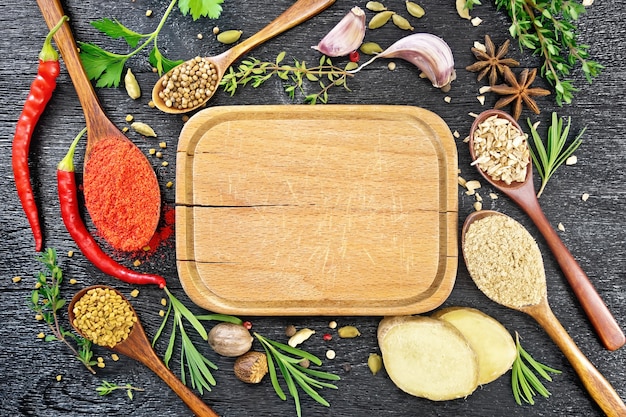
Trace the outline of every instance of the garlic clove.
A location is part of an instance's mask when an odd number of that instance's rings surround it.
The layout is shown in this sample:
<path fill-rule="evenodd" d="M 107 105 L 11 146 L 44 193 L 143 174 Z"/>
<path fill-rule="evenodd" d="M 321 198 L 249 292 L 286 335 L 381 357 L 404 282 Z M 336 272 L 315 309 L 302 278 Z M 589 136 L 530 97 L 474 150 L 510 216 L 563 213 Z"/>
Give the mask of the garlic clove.
<path fill-rule="evenodd" d="M 365 36 L 365 12 L 360 8 L 355 5 L 351 10 L 316 46 L 311 47 L 327 56 L 334 57 L 344 56 L 359 48 Z"/>
<path fill-rule="evenodd" d="M 454 59 L 449 45 L 441 38 L 435 35 L 427 33 L 418 33 L 402 38 L 378 55 L 377 58 L 401 58 L 417 66 L 431 82 L 434 87 L 440 88 L 444 91 L 449 90 L 450 83 L 457 77 L 454 68 Z"/>
<path fill-rule="evenodd" d="M 355 73 L 379 58 L 399 58 L 407 61 L 418 67 L 422 72 L 421 76 L 428 78 L 434 87 L 439 88 L 445 92 L 449 91 L 451 82 L 456 78 L 456 73 L 454 67 L 454 59 L 449 45 L 441 38 L 435 35 L 427 33 L 416 33 L 402 38 L 358 68 L 350 73 Z"/>

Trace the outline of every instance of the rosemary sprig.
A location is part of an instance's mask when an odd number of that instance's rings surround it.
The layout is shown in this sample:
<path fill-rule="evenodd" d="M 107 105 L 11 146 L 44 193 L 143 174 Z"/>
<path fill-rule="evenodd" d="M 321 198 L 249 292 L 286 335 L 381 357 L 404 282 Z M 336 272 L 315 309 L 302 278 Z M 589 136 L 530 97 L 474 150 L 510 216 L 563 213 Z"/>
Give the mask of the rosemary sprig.
<path fill-rule="evenodd" d="M 307 394 L 316 401 L 321 404 L 327 407 L 331 405 L 317 392 L 317 389 L 326 388 L 338 389 L 336 385 L 318 380 L 338 381 L 340 377 L 331 373 L 306 368 L 298 364 L 303 360 L 307 359 L 312 363 L 316 365 L 321 365 L 321 360 L 315 356 L 305 351 L 274 341 L 268 339 L 255 332 L 254 335 L 262 345 L 267 355 L 269 372 L 272 385 L 279 398 L 286 401 L 286 395 L 279 382 L 276 369 L 280 371 L 287 386 L 289 393 L 294 400 L 297 416 L 301 417 L 301 409 L 298 386 Z"/>
<path fill-rule="evenodd" d="M 191 387 L 198 390 L 202 394 L 204 390 L 211 391 L 211 386 L 215 386 L 216 382 L 212 374 L 211 369 L 216 370 L 217 366 L 212 362 L 201 354 L 187 332 L 185 328 L 183 319 L 188 322 L 203 340 L 208 341 L 208 333 L 199 320 L 192 312 L 169 291 L 166 286 L 165 291 L 169 299 L 169 306 L 162 322 L 153 339 L 152 343 L 153 347 L 160 337 L 169 319 L 171 312 L 173 311 L 172 329 L 164 356 L 163 360 L 167 367 L 173 355 L 178 331 L 181 341 L 180 358 L 181 368 L 180 370 L 182 382 L 187 384 L 187 371 L 189 372 L 189 376 Z"/>
<path fill-rule="evenodd" d="M 512 389 L 515 400 L 518 405 L 522 405 L 522 400 L 530 405 L 534 405 L 534 396 L 538 394 L 546 398 L 550 396 L 549 392 L 535 373 L 536 372 L 539 376 L 548 381 L 553 381 L 549 373 L 560 374 L 560 371 L 545 365 L 535 360 L 521 345 L 519 339 L 519 335 L 516 331 L 516 340 L 517 356 L 512 366 Z"/>
<path fill-rule="evenodd" d="M 44 341 L 61 341 L 68 347 L 79 361 L 92 373 L 96 373 L 93 367 L 97 362 L 93 360 L 93 354 L 91 341 L 63 328 L 60 324 L 59 317 L 59 312 L 66 304 L 66 300 L 61 298 L 60 291 L 61 285 L 63 281 L 63 273 L 57 262 L 57 255 L 55 249 L 51 248 L 47 248 L 37 259 L 47 267 L 47 272 L 39 272 L 37 276 L 37 282 L 29 300 L 29 306 L 36 314 L 38 318 L 47 324 L 52 334 L 44 336 Z M 76 346 L 73 345 L 68 339 L 72 340 Z"/>
<path fill-rule="evenodd" d="M 224 0 L 172 0 L 154 31 L 144 34 L 138 33 L 130 29 L 117 20 L 105 18 L 90 23 L 98 30 L 113 39 L 123 38 L 133 50 L 129 53 L 123 54 L 110 52 L 92 43 L 79 42 L 81 60 L 89 78 L 96 81 L 96 87 L 118 87 L 121 80 L 124 66 L 128 59 L 136 55 L 145 48 L 152 45 L 148 59 L 152 66 L 157 68 L 159 74 L 166 72 L 175 66 L 183 62 L 182 60 L 171 60 L 165 57 L 158 47 L 158 37 L 173 9 L 178 4 L 180 11 L 185 15 L 189 14 L 196 20 L 204 15 L 216 20 L 220 15 L 222 10 L 221 5 Z"/>
<path fill-rule="evenodd" d="M 521 49 L 527 49 L 544 59 L 541 68 L 541 75 L 554 87 L 556 94 L 556 101 L 559 106 L 565 103 L 571 103 L 574 94 L 577 90 L 569 77 L 575 66 L 579 64 L 589 84 L 598 75 L 604 67 L 590 58 L 588 45 L 578 43 L 576 31 L 576 23 L 581 15 L 586 12 L 585 7 L 577 1 L 525 0 L 494 0 L 497 8 L 506 10 L 512 22 L 508 30 L 512 37 L 517 38 Z M 468 0 L 467 7 L 471 9 L 474 5 L 481 4 L 476 0 Z"/>
<path fill-rule="evenodd" d="M 144 389 L 133 386 L 129 384 L 119 385 L 103 380 L 100 387 L 95 388 L 99 395 L 104 396 L 108 395 L 117 390 L 126 390 L 127 395 L 131 401 L 134 397 L 133 391 L 144 391 Z"/>
<path fill-rule="evenodd" d="M 356 63 L 350 62 L 343 68 L 334 65 L 329 57 L 323 55 L 320 59 L 319 64 L 313 67 L 308 67 L 305 61 L 294 60 L 294 65 L 283 64 L 286 53 L 284 51 L 278 54 L 274 62 L 264 61 L 251 57 L 243 60 L 237 67 L 231 66 L 223 78 L 220 84 L 228 94 L 234 95 L 239 87 L 243 87 L 249 84 L 255 89 L 275 75 L 285 82 L 284 90 L 292 100 L 295 99 L 296 92 L 300 92 L 304 97 L 304 102 L 309 104 L 324 103 L 328 103 L 328 91 L 335 86 L 341 86 L 350 91 L 347 85 L 347 79 L 354 75 L 348 72 L 357 67 Z M 320 90 L 316 93 L 307 94 L 304 85 L 305 81 L 319 85 Z"/>
<path fill-rule="evenodd" d="M 583 128 L 580 132 L 569 145 L 565 148 L 568 137 L 571 124 L 571 118 L 568 118 L 568 124 L 564 127 L 563 118 L 558 118 L 557 114 L 553 112 L 550 126 L 547 133 L 547 140 L 544 142 L 533 124 L 528 120 L 534 147 L 529 147 L 533 162 L 542 180 L 541 187 L 537 194 L 537 198 L 541 196 L 549 180 L 559 166 L 561 166 L 578 148 L 582 142 L 581 138 L 587 128 Z"/>

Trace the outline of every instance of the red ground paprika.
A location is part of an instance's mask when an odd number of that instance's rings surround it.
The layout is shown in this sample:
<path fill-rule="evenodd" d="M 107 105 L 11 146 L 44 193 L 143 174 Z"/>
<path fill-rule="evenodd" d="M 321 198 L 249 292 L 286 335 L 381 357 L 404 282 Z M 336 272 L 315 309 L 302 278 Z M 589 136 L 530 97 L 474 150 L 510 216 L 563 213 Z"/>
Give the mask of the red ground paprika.
<path fill-rule="evenodd" d="M 57 170 L 57 184 L 62 218 L 69 233 L 85 257 L 103 272 L 129 284 L 154 284 L 164 289 L 166 282 L 163 277 L 153 274 L 145 274 L 128 269 L 111 258 L 102 250 L 87 229 L 80 215 L 74 169 L 73 158 L 76 146 L 86 129 L 84 129 L 74 140 L 66 156 L 59 164 Z"/>
<path fill-rule="evenodd" d="M 160 194 L 152 192 L 153 188 L 150 184 L 155 180 L 153 170 L 134 170 L 137 165 L 146 164 L 144 154 L 130 142 L 120 140 L 116 138 L 99 140 L 93 147 L 84 169 L 83 183 L 90 186 L 84 188 L 85 203 L 90 216 L 100 235 L 116 250 L 129 251 L 138 250 L 149 244 L 158 224 L 160 209 Z M 101 190 L 107 190 L 106 194 Z"/>
<path fill-rule="evenodd" d="M 34 129 L 39 119 L 51 97 L 56 86 L 56 80 L 60 73 L 59 54 L 52 46 L 51 41 L 53 36 L 56 32 L 68 18 L 64 16 L 48 34 L 39 55 L 39 64 L 36 78 L 32 82 L 29 93 L 17 123 L 12 145 L 12 166 L 17 193 L 30 225 L 35 241 L 35 251 L 42 251 L 43 239 L 37 206 L 32 188 L 28 160 L 30 144 Z"/>

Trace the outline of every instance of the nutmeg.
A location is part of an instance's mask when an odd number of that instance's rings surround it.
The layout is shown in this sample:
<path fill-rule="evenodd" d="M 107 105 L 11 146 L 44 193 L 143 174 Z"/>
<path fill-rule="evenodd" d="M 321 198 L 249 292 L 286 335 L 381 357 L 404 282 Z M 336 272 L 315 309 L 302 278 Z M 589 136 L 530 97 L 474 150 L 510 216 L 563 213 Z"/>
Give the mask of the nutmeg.
<path fill-rule="evenodd" d="M 259 383 L 268 372 L 268 364 L 266 354 L 258 351 L 248 351 L 248 352 L 237 358 L 234 364 L 234 372 L 236 377 L 243 382 L 253 384 Z"/>
<path fill-rule="evenodd" d="M 208 335 L 208 342 L 215 352 L 223 356 L 232 357 L 237 357 L 244 354 L 250 350 L 253 342 L 253 338 L 248 330 L 241 325 L 227 322 L 223 322 L 218 324 L 212 328 Z"/>

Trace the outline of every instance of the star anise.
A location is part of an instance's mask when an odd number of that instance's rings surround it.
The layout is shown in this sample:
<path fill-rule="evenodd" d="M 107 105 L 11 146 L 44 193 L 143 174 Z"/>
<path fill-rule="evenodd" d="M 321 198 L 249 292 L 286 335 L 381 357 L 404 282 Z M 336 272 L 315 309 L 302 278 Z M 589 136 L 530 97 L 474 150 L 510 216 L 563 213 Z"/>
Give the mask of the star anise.
<path fill-rule="evenodd" d="M 473 64 L 466 67 L 466 70 L 473 72 L 479 72 L 477 79 L 479 82 L 485 75 L 489 74 L 489 85 L 495 85 L 498 78 L 498 74 L 504 74 L 504 68 L 519 66 L 519 62 L 511 58 L 504 58 L 508 51 L 510 43 L 508 39 L 496 50 L 495 46 L 489 36 L 485 34 L 485 46 L 486 52 L 472 46 L 471 50 L 478 61 Z"/>
<path fill-rule="evenodd" d="M 532 70 L 524 69 L 517 79 L 511 68 L 504 67 L 504 77 L 506 84 L 501 84 L 490 87 L 490 91 L 503 96 L 495 103 L 494 108 L 499 109 L 504 107 L 512 103 L 512 110 L 511 115 L 517 120 L 521 115 L 523 103 L 535 113 L 539 114 L 540 110 L 536 102 L 532 97 L 545 96 L 550 94 L 549 90 L 537 87 L 530 88 L 536 77 L 537 69 L 533 68 Z"/>

